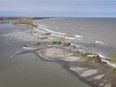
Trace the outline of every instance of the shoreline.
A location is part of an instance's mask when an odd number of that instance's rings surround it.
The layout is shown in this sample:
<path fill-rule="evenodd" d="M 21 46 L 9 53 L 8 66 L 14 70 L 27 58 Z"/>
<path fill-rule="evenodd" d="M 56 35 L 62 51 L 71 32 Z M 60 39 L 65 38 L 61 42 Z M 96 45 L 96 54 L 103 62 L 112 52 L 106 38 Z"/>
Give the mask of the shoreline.
<path fill-rule="evenodd" d="M 35 53 L 42 61 L 53 62 L 61 64 L 61 66 L 65 69 L 70 73 L 75 76 L 80 80 L 83 82 L 84 82 L 92 87 L 100 87 L 96 85 L 91 82 L 88 81 L 80 76 L 80 75 L 73 71 L 69 69 L 69 65 L 68 64 L 69 62 L 68 61 L 56 60 L 48 60 L 47 56 L 45 59 L 45 55 L 44 57 L 40 52 L 38 56 L 38 54 L 36 51 Z"/>
<path fill-rule="evenodd" d="M 43 54 L 39 54 L 39 56 L 37 52 L 36 55 L 40 57 L 43 61 L 53 62 L 61 64 L 61 66 L 65 69 L 70 73 L 75 76 L 80 80 L 83 82 L 84 82 L 92 87 L 100 87 L 96 85 L 91 82 L 88 81 L 81 77 L 80 75 L 73 71 L 69 69 L 68 63 L 70 62 L 59 60 L 48 60 L 48 58 L 46 58 L 43 56 L 41 55 Z"/>
<path fill-rule="evenodd" d="M 65 67 L 64 68 L 68 69 L 68 71 L 73 73 L 77 75 L 75 76 L 77 76 L 83 81 L 90 85 L 95 87 L 95 86 L 98 87 L 115 87 L 111 85 L 113 84 L 112 83 L 106 82 L 102 82 L 100 83 L 96 86 L 96 80 L 94 81 L 88 81 L 91 79 L 87 80 L 89 79 L 86 79 L 86 75 L 88 78 L 87 74 L 90 76 L 91 76 L 91 75 L 95 74 L 93 73 L 96 72 L 94 73 L 100 73 L 97 71 L 94 70 L 96 69 L 90 69 L 90 71 L 93 71 L 94 71 L 94 72 L 90 72 L 92 73 L 89 75 L 88 73 L 86 73 L 85 73 L 85 77 L 82 76 L 84 75 L 79 74 L 77 70 L 77 73 L 75 70 L 71 70 L 70 66 L 68 65 L 67 64 L 71 62 L 71 63 L 75 62 L 79 62 L 81 61 L 77 61 L 73 60 L 75 61 L 68 60 L 68 61 L 61 58 L 66 57 L 66 55 L 62 56 L 64 57 L 60 56 L 63 54 L 58 53 L 60 54 L 57 53 L 58 49 L 60 49 L 64 48 L 65 50 L 65 47 L 55 47 L 54 46 L 52 43 L 53 47 L 49 48 L 47 48 L 41 49 L 38 51 L 37 52 L 38 55 L 42 58 L 48 61 L 57 62 L 64 62 L 65 64 L 64 65 Z M 90 52 L 90 57 L 96 57 L 94 56 L 98 55 L 98 58 L 100 58 L 100 62 L 104 62 L 104 60 L 108 60 L 103 58 L 103 59 L 101 59 L 102 57 L 97 54 L 92 54 Z M 93 78 L 96 78 L 100 77 L 99 79 L 100 80 L 103 78 L 101 77 L 100 76 L 99 74 Z M 60 55 L 58 57 L 52 54 Z M 48 39 L 46 43 L 49 43 L 49 39 L 47 38 Z M 46 53 L 45 49 L 46 49 L 48 53 L 46 55 Z M 52 51 L 52 53 L 50 53 L 48 52 Z M 54 51 L 56 50 L 56 54 Z M 42 41 L 41 39 L 40 43 Z M 54 42 L 54 37 L 53 40 Z M 51 49 L 53 50 L 48 50 Z M 57 48 L 55 49 L 53 48 Z M 89 72 L 89 70 L 87 71 Z M 51 55 L 48 55 L 49 54 Z M 92 64 L 91 65 L 92 67 Z M 104 75 L 103 76 L 104 78 Z"/>
<path fill-rule="evenodd" d="M 102 82 L 101 80 L 101 84 L 104 86 L 96 86 L 97 83 L 95 83 L 99 80 L 91 81 L 91 78 L 96 77 L 97 79 L 97 77 L 92 75 L 96 74 L 96 73 L 95 68 L 96 69 L 96 66 L 93 66 L 92 62 L 93 62 L 93 60 L 91 61 L 90 59 L 89 63 L 87 60 L 82 60 L 80 61 L 81 58 L 75 61 L 75 58 L 79 57 L 77 56 L 75 57 L 73 61 L 71 60 L 72 54 L 70 58 L 70 54 L 68 57 L 69 58 L 68 61 L 67 58 L 62 58 L 65 57 L 67 57 L 65 53 L 64 55 L 61 53 L 65 51 L 60 50 L 57 54 L 57 51 L 55 52 L 57 55 L 57 57 L 55 56 L 53 50 L 54 52 L 54 49 L 52 49 L 48 48 L 40 48 L 37 54 L 37 49 L 35 50 L 37 55 L 41 57 L 41 59 L 44 59 L 48 61 L 54 62 L 58 62 L 58 63 L 62 62 L 66 63 L 63 65 L 65 66 L 64 69 L 65 67 L 68 71 L 73 73 L 85 82 L 95 87 L 116 87 L 114 86 L 116 85 L 112 86 L 112 83 L 114 84 L 114 82 L 110 82 L 107 78 L 106 78 L 102 80 L 107 80 L 106 82 Z M 39 42 L 41 45 L 43 41 L 44 42 L 48 44 L 50 43 L 51 44 L 51 48 L 58 48 L 56 49 L 55 50 L 64 48 L 66 48 L 66 47 L 70 49 L 68 46 L 64 46 L 67 45 L 68 42 L 65 42 L 61 41 L 61 44 L 54 44 L 49 42 L 51 42 L 49 38 L 52 35 L 47 35 L 46 37 L 48 38 L 44 38 L 39 40 L 35 39 L 35 43 L 36 42 Z M 51 51 L 53 52 L 49 55 L 44 56 L 46 55 L 45 54 L 43 55 L 44 54 L 40 52 L 40 50 L 44 50 L 45 51 L 47 49 L 48 49 L 47 53 L 48 51 L 48 53 Z M 94 53 L 90 53 L 88 54 L 85 56 L 83 56 L 89 58 L 86 56 L 90 55 L 88 56 L 92 56 L 96 58 L 96 55 L 92 54 Z M 85 54 L 82 50 L 82 54 L 79 50 L 80 54 L 77 54 L 81 57 L 87 53 L 85 51 Z M 95 71 L 95 72 L 95 73 L 91 72 L 92 74 L 90 75 L 87 73 L 85 72 L 89 72 L 91 71 Z M 79 69 L 85 69 L 86 67 L 86 70 L 84 71 L 82 70 L 79 71 Z M 41 38 L 40 36 L 44 36 L 44 34 L 42 35 L 37 36 Z M 35 35 L 34 36 L 33 32 L 31 36 L 34 37 Z M 58 40 L 56 40 L 57 43 L 59 39 L 59 36 L 58 38 L 57 36 Z M 94 61 L 95 63 L 99 65 L 100 64 L 95 62 L 97 61 Z M 72 66 L 74 70 L 71 70 L 71 68 Z M 105 74 L 105 73 L 102 69 L 103 73 L 101 74 Z M 54 45 L 58 46 L 59 47 L 54 47 Z M 76 63 L 80 63 L 80 65 L 79 65 Z M 102 67 L 98 68 L 97 68 L 98 70 Z M 51 40 L 54 41 L 54 38 Z M 30 49 L 25 49 L 28 50 L 32 50 Z M 72 49 L 72 47 L 70 44 L 69 47 L 70 45 Z M 107 64 L 108 59 L 106 62 Z M 81 74 L 82 72 L 83 71 L 83 74 Z M 32 37 L 33 41 L 34 41 L 34 40 Z M 104 69 L 106 69 L 105 66 Z M 24 32 L 23 35 L 25 34 Z M 28 32 L 27 35 L 29 34 Z M 67 60 L 63 60 L 65 59 L 66 59 Z M 104 62 L 106 61 L 101 61 Z M 103 78 L 99 79 L 100 80 Z M 73 56 L 75 56 L 74 54 Z M 82 65 L 81 63 L 82 61 Z M 70 64 L 71 62 L 71 66 Z M 97 73 L 99 73 L 98 71 Z M 97 76 L 99 76 L 98 74 Z M 84 77 L 82 76 L 86 76 Z M 106 77 L 105 75 L 104 77 Z M 110 77 L 112 77 L 111 75 Z M 78 47 L 77 48 L 78 50 Z M 50 51 L 49 50 L 49 49 L 50 49 Z M 75 65 L 76 64 L 76 67 Z M 94 68 L 91 68 L 92 67 Z M 86 77 L 87 76 L 87 79 Z"/>

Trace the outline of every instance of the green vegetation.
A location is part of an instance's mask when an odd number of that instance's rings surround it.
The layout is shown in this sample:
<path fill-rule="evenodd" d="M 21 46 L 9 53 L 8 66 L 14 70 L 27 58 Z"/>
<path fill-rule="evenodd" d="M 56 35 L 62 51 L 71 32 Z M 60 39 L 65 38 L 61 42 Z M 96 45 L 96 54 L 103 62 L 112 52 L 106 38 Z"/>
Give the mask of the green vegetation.
<path fill-rule="evenodd" d="M 31 18 L 18 18 L 14 20 L 11 22 L 17 25 L 24 25 L 28 27 L 37 27 L 37 26 L 33 24 L 33 19 Z"/>
<path fill-rule="evenodd" d="M 116 55 L 113 55 L 110 59 L 111 61 L 116 63 Z"/>
<path fill-rule="evenodd" d="M 101 62 L 101 58 L 97 55 L 96 55 L 92 57 L 87 56 L 90 55 L 95 55 L 93 53 L 89 52 L 85 53 L 77 51 L 77 52 L 74 53 L 73 56 L 81 57 L 80 61 L 82 62 L 95 63 Z"/>
<path fill-rule="evenodd" d="M 87 57 L 87 55 L 90 55 L 94 53 L 88 52 L 85 53 L 81 52 L 78 51 L 74 53 L 73 56 L 82 57 Z"/>
<path fill-rule="evenodd" d="M 96 57 L 92 58 L 91 57 L 87 57 L 85 58 L 80 58 L 82 59 L 79 61 L 83 62 L 94 63 L 99 63 L 100 61 L 101 60 Z"/>
<path fill-rule="evenodd" d="M 60 45 L 61 45 L 62 42 L 60 41 L 55 41 L 51 40 L 50 42 L 49 40 L 49 45 L 57 45 L 55 44 Z"/>
<path fill-rule="evenodd" d="M 34 24 L 33 23 L 33 18 L 25 17 L 0 17 L 0 23 L 12 23 L 18 25 L 29 27 L 33 28 L 34 27 L 38 27 Z"/>
<path fill-rule="evenodd" d="M 111 56 L 110 61 L 116 63 L 116 55 L 112 55 L 114 56 Z M 112 68 L 109 70 L 111 70 L 115 77 L 116 77 L 116 68 Z"/>
<path fill-rule="evenodd" d="M 51 35 L 51 33 L 50 32 L 46 32 L 45 35 Z"/>
<path fill-rule="evenodd" d="M 66 41 L 65 37 L 60 37 L 60 41 L 63 43 L 66 43 Z"/>

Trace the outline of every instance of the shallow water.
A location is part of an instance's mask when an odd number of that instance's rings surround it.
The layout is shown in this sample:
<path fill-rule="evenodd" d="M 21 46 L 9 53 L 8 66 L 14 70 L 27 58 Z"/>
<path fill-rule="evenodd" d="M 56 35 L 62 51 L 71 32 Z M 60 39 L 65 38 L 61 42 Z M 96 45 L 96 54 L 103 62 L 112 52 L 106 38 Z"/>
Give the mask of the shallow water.
<path fill-rule="evenodd" d="M 28 54 L 19 55 L 12 59 L 8 60 L 5 62 L 0 63 L 0 68 L 3 68 L 0 71 L 0 86 L 3 87 L 91 87 L 81 81 L 75 76 L 73 75 L 61 66 L 61 64 L 53 62 L 44 61 L 39 58 L 39 57 L 32 53 L 28 53 Z"/>
<path fill-rule="evenodd" d="M 81 81 L 80 81 L 78 77 L 71 74 L 67 69 L 63 68 L 61 64 L 59 63 L 44 61 L 42 60 L 37 56 L 33 53 L 29 53 L 15 56 L 14 58 L 11 58 L 16 52 L 24 50 L 22 49 L 24 45 L 32 46 L 35 42 L 20 40 L 22 39 L 17 39 L 13 37 L 7 36 L 9 33 L 14 32 L 21 31 L 25 31 L 25 29 L 21 27 L 10 24 L 0 24 L 0 87 L 90 87 L 89 85 Z M 19 37 L 20 37 L 20 33 L 19 35 L 15 35 Z"/>
<path fill-rule="evenodd" d="M 39 58 L 39 57 L 32 53 L 30 53 L 19 55 L 13 58 L 9 57 L 13 55 L 18 51 L 22 51 L 22 47 L 25 45 L 31 46 L 36 43 L 31 41 L 26 40 L 26 41 L 12 37 L 8 37 L 7 34 L 8 34 L 15 31 L 25 31 L 25 29 L 21 27 L 10 24 L 0 24 L 0 86 L 5 87 L 91 87 L 79 80 L 79 78 L 73 75 L 67 70 L 63 68 L 61 64 L 53 62 L 44 61 Z M 35 22 L 39 24 L 38 26 L 41 26 L 37 29 L 44 31 L 45 33 L 47 29 L 48 29 L 56 34 L 57 34 L 58 31 L 61 35 L 66 32 L 66 37 L 70 37 L 75 38 L 74 36 L 77 35 L 77 38 L 79 38 L 75 43 L 80 46 L 85 47 L 90 50 L 101 54 L 109 56 L 109 55 L 116 54 L 116 42 L 115 38 L 116 30 L 116 19 L 82 19 L 60 18 L 54 19 L 56 18 L 52 18 L 50 19 L 40 20 Z"/>

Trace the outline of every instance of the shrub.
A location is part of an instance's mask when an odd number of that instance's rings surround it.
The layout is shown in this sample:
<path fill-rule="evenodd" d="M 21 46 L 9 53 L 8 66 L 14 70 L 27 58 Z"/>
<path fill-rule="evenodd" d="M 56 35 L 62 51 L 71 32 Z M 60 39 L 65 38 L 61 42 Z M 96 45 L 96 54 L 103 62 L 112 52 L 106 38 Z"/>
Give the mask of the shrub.
<path fill-rule="evenodd" d="M 100 63 L 101 61 L 101 59 L 97 57 L 84 57 L 86 58 L 81 58 L 80 62 L 81 61 L 83 62 L 94 63 Z"/>
<path fill-rule="evenodd" d="M 16 24 L 20 24 L 18 25 L 22 24 L 27 26 L 28 27 L 37 27 L 37 26 L 33 24 L 33 19 L 31 18 L 18 18 L 14 20 L 13 23 Z"/>
<path fill-rule="evenodd" d="M 113 62 L 116 62 L 116 55 L 114 55 L 109 59 Z"/>

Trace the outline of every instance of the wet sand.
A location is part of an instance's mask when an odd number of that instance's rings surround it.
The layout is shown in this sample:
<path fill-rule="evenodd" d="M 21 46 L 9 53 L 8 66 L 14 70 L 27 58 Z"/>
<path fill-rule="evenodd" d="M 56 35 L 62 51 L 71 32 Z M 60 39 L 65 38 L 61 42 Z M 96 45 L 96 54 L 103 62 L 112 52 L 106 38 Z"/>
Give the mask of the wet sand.
<path fill-rule="evenodd" d="M 82 82 L 76 77 L 72 75 L 71 74 L 71 73 L 67 71 L 67 70 L 63 68 L 61 64 L 53 62 L 44 61 L 39 58 L 39 57 L 32 53 L 27 54 L 19 55 L 18 56 L 1 63 L 0 64 L 0 86 L 3 87 L 33 87 L 31 86 L 38 87 L 54 87 L 52 86 L 59 87 L 81 87 L 79 86 L 86 87 L 91 87 L 86 84 Z"/>

